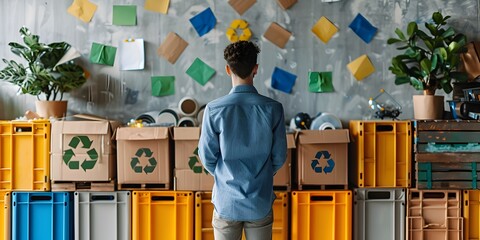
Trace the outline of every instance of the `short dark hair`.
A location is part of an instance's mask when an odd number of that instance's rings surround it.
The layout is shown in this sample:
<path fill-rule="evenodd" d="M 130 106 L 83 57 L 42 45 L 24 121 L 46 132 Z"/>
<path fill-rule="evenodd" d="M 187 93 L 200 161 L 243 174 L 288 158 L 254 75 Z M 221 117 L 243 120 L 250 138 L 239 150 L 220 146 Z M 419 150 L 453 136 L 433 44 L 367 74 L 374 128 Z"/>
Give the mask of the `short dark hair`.
<path fill-rule="evenodd" d="M 253 69 L 257 63 L 257 56 L 260 51 L 257 45 L 252 42 L 248 41 L 239 41 L 232 43 L 227 46 L 224 51 L 224 58 L 227 62 L 228 65 L 234 74 L 243 79 L 247 78 L 251 74 Z"/>

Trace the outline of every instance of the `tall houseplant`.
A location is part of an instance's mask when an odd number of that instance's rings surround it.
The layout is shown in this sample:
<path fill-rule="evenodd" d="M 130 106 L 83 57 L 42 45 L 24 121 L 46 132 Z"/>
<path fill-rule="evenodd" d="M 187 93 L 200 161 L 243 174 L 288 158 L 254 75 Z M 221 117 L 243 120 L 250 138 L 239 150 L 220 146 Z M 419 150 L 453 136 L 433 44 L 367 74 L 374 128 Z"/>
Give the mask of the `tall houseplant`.
<path fill-rule="evenodd" d="M 62 101 L 64 93 L 78 88 L 84 84 L 87 80 L 86 73 L 82 67 L 74 63 L 72 59 L 65 59 L 67 53 L 70 49 L 71 45 L 65 42 L 56 42 L 48 44 L 40 43 L 38 35 L 34 35 L 25 27 L 21 27 L 19 31 L 25 45 L 13 41 L 8 44 L 11 48 L 12 53 L 16 54 L 26 61 L 26 65 L 17 62 L 13 60 L 2 59 L 6 65 L 0 72 L 0 79 L 4 80 L 18 86 L 20 93 L 37 96 L 37 113 L 42 117 L 60 117 L 64 115 L 66 111 L 66 101 Z M 39 100 L 46 100 L 47 104 L 59 105 L 62 108 L 60 113 L 53 113 L 52 110 L 42 110 L 38 108 L 46 103 Z"/>
<path fill-rule="evenodd" d="M 425 27 L 428 32 L 419 29 L 417 23 L 412 21 L 408 25 L 406 34 L 397 28 L 395 32 L 398 38 L 392 38 L 388 39 L 387 43 L 400 45 L 396 48 L 403 51 L 403 53 L 392 58 L 391 65 L 389 69 L 395 76 L 395 84 L 399 85 L 408 83 L 413 86 L 416 90 L 423 90 L 425 96 L 421 97 L 414 96 L 414 111 L 416 119 L 440 119 L 443 112 L 443 96 L 434 96 L 436 90 L 442 89 L 446 93 L 450 93 L 453 89 L 452 83 L 454 80 L 458 82 L 465 82 L 467 78 L 466 74 L 461 72 L 457 71 L 457 67 L 460 62 L 460 54 L 465 51 L 465 47 L 467 40 L 465 35 L 461 33 L 457 33 L 452 27 L 447 27 L 447 21 L 451 16 L 444 16 L 439 12 L 434 12 L 431 17 L 431 21 L 425 23 Z M 440 109 L 435 111 L 432 106 L 426 106 L 424 114 L 418 111 L 419 109 L 416 103 L 422 102 L 429 103 L 437 103 Z M 430 113 L 435 116 L 427 116 Z"/>

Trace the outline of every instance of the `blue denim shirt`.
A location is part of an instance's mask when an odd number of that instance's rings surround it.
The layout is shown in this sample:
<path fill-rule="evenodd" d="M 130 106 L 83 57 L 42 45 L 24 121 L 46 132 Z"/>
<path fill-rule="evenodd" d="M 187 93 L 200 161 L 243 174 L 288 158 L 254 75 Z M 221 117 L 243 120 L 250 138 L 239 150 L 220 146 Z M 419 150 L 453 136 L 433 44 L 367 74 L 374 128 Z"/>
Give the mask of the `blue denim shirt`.
<path fill-rule="evenodd" d="M 215 181 L 212 194 L 212 202 L 218 215 L 225 219 L 239 221 L 249 221 L 262 219 L 271 211 L 275 195 L 273 191 L 273 176 L 282 166 L 286 159 L 286 136 L 283 107 L 279 102 L 259 94 L 253 85 L 240 85 L 233 88 L 229 94 L 211 102 L 205 108 L 199 144 L 199 155 L 206 170 L 214 176 Z"/>

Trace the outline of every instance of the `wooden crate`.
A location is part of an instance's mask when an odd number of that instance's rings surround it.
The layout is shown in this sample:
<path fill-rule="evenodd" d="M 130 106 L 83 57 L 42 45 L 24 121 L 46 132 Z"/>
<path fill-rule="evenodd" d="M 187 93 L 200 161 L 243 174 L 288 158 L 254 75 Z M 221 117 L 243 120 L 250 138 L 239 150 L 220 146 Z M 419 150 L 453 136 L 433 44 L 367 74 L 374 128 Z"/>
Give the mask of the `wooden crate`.
<path fill-rule="evenodd" d="M 416 165 L 416 178 L 417 188 L 422 189 L 439 189 L 443 188 L 464 189 L 476 189 L 480 187 L 480 180 L 478 176 L 480 171 L 480 121 L 475 121 L 465 120 L 461 121 L 453 120 L 437 120 L 433 121 L 415 121 L 415 143 L 414 148 Z"/>

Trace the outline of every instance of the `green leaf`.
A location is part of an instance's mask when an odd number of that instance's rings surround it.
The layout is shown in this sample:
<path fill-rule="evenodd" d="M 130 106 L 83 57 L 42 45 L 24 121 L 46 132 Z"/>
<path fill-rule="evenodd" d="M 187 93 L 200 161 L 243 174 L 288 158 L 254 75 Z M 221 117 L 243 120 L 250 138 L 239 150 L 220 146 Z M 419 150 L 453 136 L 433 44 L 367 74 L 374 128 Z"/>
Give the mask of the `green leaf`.
<path fill-rule="evenodd" d="M 437 48 L 433 51 L 434 53 L 439 55 L 440 57 L 441 55 L 441 59 L 446 60 L 447 60 L 448 56 L 446 49 L 442 47 L 438 47 L 440 48 Z"/>
<path fill-rule="evenodd" d="M 423 82 L 420 80 L 416 78 L 412 77 L 410 77 L 410 84 L 417 90 L 422 90 L 424 89 Z"/>
<path fill-rule="evenodd" d="M 407 40 L 405 36 L 401 30 L 397 28 L 396 28 L 395 32 L 397 35 L 401 40 L 405 41 Z"/>
<path fill-rule="evenodd" d="M 430 71 L 434 71 L 432 70 L 436 69 L 437 65 L 437 60 L 438 56 L 437 54 L 433 54 L 431 60 L 431 66 Z"/>
<path fill-rule="evenodd" d="M 434 45 L 432 41 L 430 40 L 424 40 L 424 42 L 427 47 L 430 51 L 433 51 L 434 47 Z"/>
<path fill-rule="evenodd" d="M 419 54 L 416 50 L 412 48 L 408 48 L 405 52 L 405 55 L 409 56 L 410 58 L 414 58 Z"/>
<path fill-rule="evenodd" d="M 441 80 L 440 83 L 441 88 L 448 94 L 448 93 L 452 92 L 453 88 L 451 84 L 449 79 L 445 79 L 445 78 Z"/>
<path fill-rule="evenodd" d="M 432 64 L 430 60 L 427 58 L 423 59 L 422 59 L 420 63 L 422 71 L 425 71 L 428 75 L 431 71 L 431 68 Z"/>
<path fill-rule="evenodd" d="M 451 27 L 450 27 L 440 35 L 444 38 L 448 38 L 455 35 L 455 32 L 453 28 Z"/>
<path fill-rule="evenodd" d="M 452 41 L 448 46 L 448 51 L 452 53 L 454 53 L 458 51 L 461 46 L 456 42 Z"/>
<path fill-rule="evenodd" d="M 390 38 L 387 40 L 387 44 L 393 44 L 398 42 L 402 42 L 402 40 L 394 38 Z"/>
<path fill-rule="evenodd" d="M 396 77 L 395 80 L 395 84 L 398 85 L 409 83 L 410 83 L 410 77 L 406 76 L 399 76 L 401 77 Z"/>
<path fill-rule="evenodd" d="M 418 29 L 418 26 L 416 22 L 410 22 L 408 25 L 407 29 L 407 33 L 410 38 Z"/>
<path fill-rule="evenodd" d="M 430 23 L 425 23 L 425 27 L 429 30 L 432 35 L 436 36 L 438 35 L 438 31 L 435 25 L 434 25 Z"/>
<path fill-rule="evenodd" d="M 417 32 L 416 32 L 418 37 L 423 40 L 425 41 L 426 40 L 433 40 L 433 38 L 431 37 L 423 31 L 421 30 L 417 30 Z"/>
<path fill-rule="evenodd" d="M 432 18 L 436 24 L 441 24 L 444 20 L 442 14 L 439 12 L 435 12 L 432 14 Z"/>

